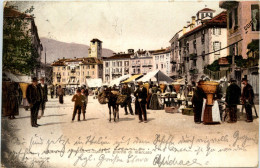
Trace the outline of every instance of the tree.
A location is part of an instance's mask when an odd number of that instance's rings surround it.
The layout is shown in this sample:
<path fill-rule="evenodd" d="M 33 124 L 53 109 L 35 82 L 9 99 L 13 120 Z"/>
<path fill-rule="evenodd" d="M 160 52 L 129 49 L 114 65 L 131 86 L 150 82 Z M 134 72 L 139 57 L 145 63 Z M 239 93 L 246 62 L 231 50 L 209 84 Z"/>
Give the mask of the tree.
<path fill-rule="evenodd" d="M 3 69 L 14 73 L 31 74 L 35 68 L 39 66 L 39 62 L 36 60 L 40 57 L 37 51 L 33 45 L 33 39 L 32 34 L 31 25 L 33 21 L 33 16 L 29 15 L 33 10 L 33 6 L 28 10 L 26 10 L 26 13 L 20 13 L 16 11 L 16 13 L 10 16 L 5 16 L 6 12 L 4 12 L 3 29 Z M 6 8 L 3 10 L 12 10 L 14 9 Z"/>

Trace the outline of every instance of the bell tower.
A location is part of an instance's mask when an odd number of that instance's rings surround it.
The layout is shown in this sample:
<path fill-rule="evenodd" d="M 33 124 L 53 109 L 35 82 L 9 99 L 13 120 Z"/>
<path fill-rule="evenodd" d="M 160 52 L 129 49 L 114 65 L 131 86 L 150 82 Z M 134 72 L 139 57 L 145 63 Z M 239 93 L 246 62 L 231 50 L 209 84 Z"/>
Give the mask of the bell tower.
<path fill-rule="evenodd" d="M 98 39 L 93 39 L 90 41 L 89 56 L 90 57 L 95 57 L 101 59 L 102 55 L 102 41 L 101 41 Z"/>

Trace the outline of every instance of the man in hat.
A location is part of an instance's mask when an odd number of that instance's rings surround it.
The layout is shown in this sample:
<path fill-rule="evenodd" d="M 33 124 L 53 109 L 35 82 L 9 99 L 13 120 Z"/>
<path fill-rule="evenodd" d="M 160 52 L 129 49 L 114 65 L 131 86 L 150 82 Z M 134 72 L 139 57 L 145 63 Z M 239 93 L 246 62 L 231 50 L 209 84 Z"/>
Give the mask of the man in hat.
<path fill-rule="evenodd" d="M 131 97 L 131 90 L 126 83 L 123 85 L 122 91 L 121 89 L 121 94 L 124 95 L 126 95 L 127 96 L 126 101 L 124 107 L 125 111 L 125 115 L 128 115 L 127 107 L 128 105 L 129 110 L 131 115 L 133 115 L 133 111 L 131 105 L 131 100 L 132 102 Z"/>
<path fill-rule="evenodd" d="M 196 88 L 194 89 L 194 93 L 191 101 L 192 103 L 194 114 L 194 121 L 196 124 L 200 124 L 201 123 L 201 119 L 203 103 L 203 98 L 206 98 L 206 96 L 201 87 L 200 86 L 200 82 L 203 80 L 200 80 L 197 84 Z M 194 81 L 193 86 L 194 84 L 196 85 Z"/>
<path fill-rule="evenodd" d="M 41 82 L 37 85 L 41 96 L 41 100 L 39 109 L 40 113 L 40 116 L 39 114 L 38 119 L 39 119 L 44 115 L 45 105 L 48 100 L 48 95 L 47 84 L 44 83 L 44 78 L 41 78 L 40 81 Z"/>
<path fill-rule="evenodd" d="M 38 80 L 35 76 L 32 80 L 32 84 L 29 85 L 26 91 L 26 95 L 29 105 L 30 103 L 31 117 L 31 126 L 33 127 L 37 127 L 41 125 L 37 124 L 37 119 L 39 107 L 41 99 L 41 96 L 37 87 L 38 81 Z"/>
<path fill-rule="evenodd" d="M 240 104 L 241 89 L 240 88 L 236 83 L 236 80 L 235 80 L 231 78 L 230 80 L 230 84 L 227 88 L 226 93 L 226 97 L 225 101 L 227 105 L 227 108 L 229 112 L 229 121 L 226 122 L 230 123 L 234 123 L 237 122 L 237 105 Z"/>
<path fill-rule="evenodd" d="M 143 120 L 146 124 L 147 120 L 146 104 L 147 102 L 146 103 L 147 95 L 147 89 L 143 86 L 143 82 L 140 82 L 138 83 L 139 87 L 135 92 L 136 100 L 137 98 L 137 109 L 139 116 L 139 123 L 143 122 Z M 143 115 L 144 117 L 141 116 Z"/>
<path fill-rule="evenodd" d="M 242 92 L 241 101 L 242 99 L 242 104 L 244 104 L 246 112 L 247 118 L 246 122 L 253 122 L 252 111 L 252 106 L 254 103 L 254 94 L 252 86 L 249 84 L 247 79 L 245 78 L 243 78 L 242 81 L 242 85 L 244 85 L 244 87 Z"/>

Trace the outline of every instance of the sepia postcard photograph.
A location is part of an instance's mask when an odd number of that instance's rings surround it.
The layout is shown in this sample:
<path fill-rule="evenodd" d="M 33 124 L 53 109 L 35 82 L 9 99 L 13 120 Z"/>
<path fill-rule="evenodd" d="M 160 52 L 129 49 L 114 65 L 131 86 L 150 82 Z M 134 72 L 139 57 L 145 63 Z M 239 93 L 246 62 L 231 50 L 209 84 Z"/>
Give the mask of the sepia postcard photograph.
<path fill-rule="evenodd" d="M 188 1 L 174 0 L 131 0 L 54 1 L 46 0 L 10 1 L 1 1 L 1 83 L 1 168 L 8 168 L 121 168 L 126 167 L 130 168 L 197 167 L 259 167 L 259 36 L 260 26 L 259 1 L 192 0 Z"/>

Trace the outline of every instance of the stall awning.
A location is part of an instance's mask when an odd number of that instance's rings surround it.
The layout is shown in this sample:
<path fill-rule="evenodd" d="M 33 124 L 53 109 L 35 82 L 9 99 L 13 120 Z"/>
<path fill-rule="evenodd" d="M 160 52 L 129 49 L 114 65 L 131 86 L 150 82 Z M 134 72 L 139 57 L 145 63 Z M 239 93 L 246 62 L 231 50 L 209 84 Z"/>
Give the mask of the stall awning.
<path fill-rule="evenodd" d="M 86 86 L 90 87 L 88 88 L 94 88 L 103 86 L 102 85 L 102 79 L 100 78 L 96 79 L 86 79 Z"/>
<path fill-rule="evenodd" d="M 8 72 L 4 72 L 4 73 L 8 79 L 12 81 L 13 82 L 19 82 L 20 81 L 18 77 L 12 73 Z"/>
<path fill-rule="evenodd" d="M 110 86 L 114 86 L 114 85 L 118 86 L 120 83 L 120 82 L 125 80 L 126 79 L 130 77 L 129 73 L 128 75 L 124 75 L 111 81 L 110 84 Z"/>
<path fill-rule="evenodd" d="M 173 79 L 172 79 L 168 76 L 164 74 L 164 73 L 159 70 L 155 70 L 157 71 L 153 71 L 148 73 L 144 76 L 136 81 L 138 82 L 140 81 L 145 82 L 149 82 L 152 78 L 156 78 L 159 82 L 165 82 L 169 83 L 173 82 Z"/>
<path fill-rule="evenodd" d="M 126 80 L 120 83 L 128 83 L 133 82 L 138 78 L 142 76 L 142 74 L 138 74 L 140 75 L 134 75 L 129 78 Z"/>

